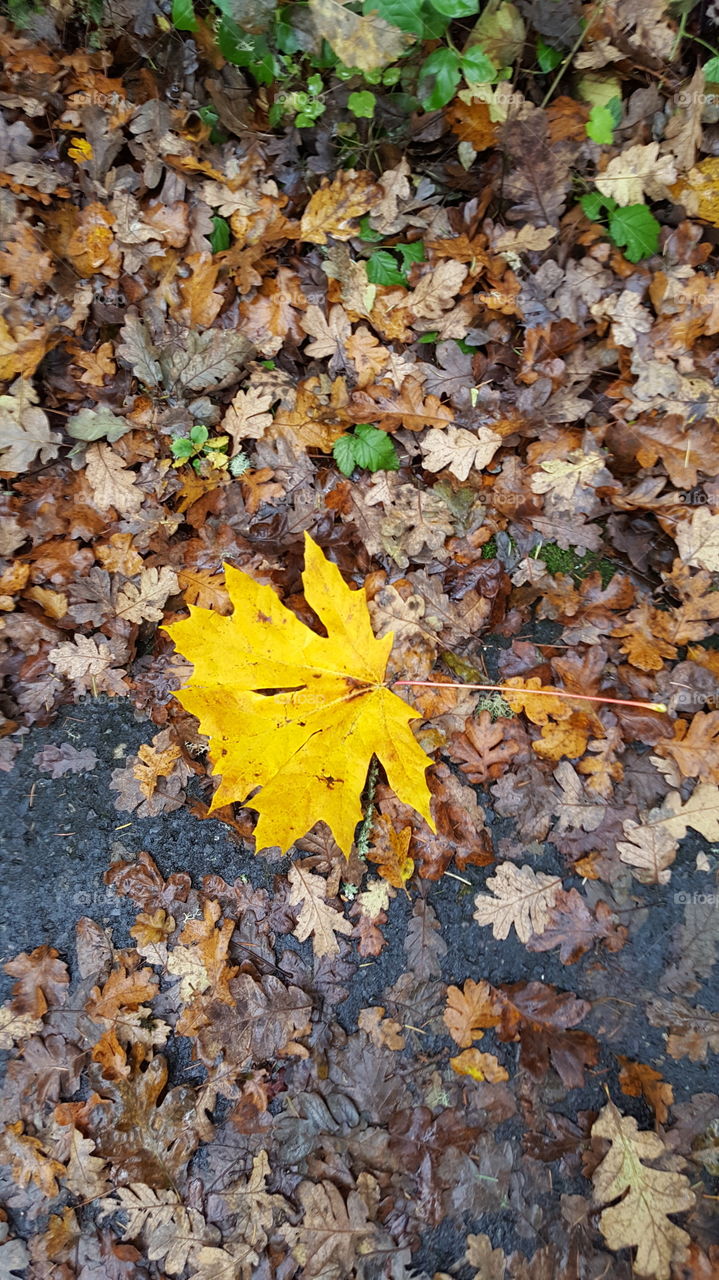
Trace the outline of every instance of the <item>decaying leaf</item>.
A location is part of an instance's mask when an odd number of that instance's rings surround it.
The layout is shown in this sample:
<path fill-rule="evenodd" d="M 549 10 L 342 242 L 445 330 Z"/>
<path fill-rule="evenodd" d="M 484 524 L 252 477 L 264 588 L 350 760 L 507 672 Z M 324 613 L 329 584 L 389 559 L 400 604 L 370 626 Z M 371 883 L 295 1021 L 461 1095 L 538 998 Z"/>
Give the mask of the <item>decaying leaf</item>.
<path fill-rule="evenodd" d="M 372 72 L 397 60 L 414 39 L 383 19 L 375 9 L 364 16 L 357 15 L 346 6 L 345 0 L 309 0 L 309 8 L 317 35 L 326 39 L 340 60 L 350 67 L 355 67 L 364 72 Z"/>

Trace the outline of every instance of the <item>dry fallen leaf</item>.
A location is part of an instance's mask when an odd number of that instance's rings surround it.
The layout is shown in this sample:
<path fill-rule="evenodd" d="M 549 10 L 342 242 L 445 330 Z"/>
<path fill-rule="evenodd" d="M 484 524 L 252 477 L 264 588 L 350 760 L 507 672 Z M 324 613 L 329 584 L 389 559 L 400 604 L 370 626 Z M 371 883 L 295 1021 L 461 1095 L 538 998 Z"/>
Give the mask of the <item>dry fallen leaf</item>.
<path fill-rule="evenodd" d="M 322 245 L 326 244 L 329 237 L 336 240 L 349 240 L 357 230 L 356 221 L 371 208 L 381 193 L 373 175 L 367 171 L 350 170 L 341 170 L 330 184 L 326 178 L 319 189 L 315 191 L 305 209 L 301 222 L 301 237 L 303 241 Z"/>
<path fill-rule="evenodd" d="M 334 955 L 339 954 L 339 945 L 335 934 L 351 935 L 353 926 L 344 916 L 326 901 L 327 883 L 323 878 L 295 863 L 290 869 L 288 876 L 290 887 L 290 902 L 302 905 L 295 934 L 301 942 L 311 937 L 314 951 L 317 956 Z"/>
<path fill-rule="evenodd" d="M 491 925 L 495 938 L 502 939 L 507 937 L 513 925 L 521 942 L 526 942 L 534 934 L 541 934 L 549 921 L 551 909 L 558 893 L 562 888 L 561 878 L 536 872 L 528 865 L 517 867 L 514 863 L 506 862 L 499 865 L 494 875 L 488 878 L 486 883 L 494 895 L 480 894 L 476 896 L 474 918 L 481 925 Z"/>
<path fill-rule="evenodd" d="M 668 1215 L 685 1211 L 693 1207 L 695 1199 L 687 1178 L 678 1172 L 667 1172 L 649 1167 L 645 1161 L 655 1161 L 665 1155 L 664 1143 L 652 1132 L 639 1131 L 635 1118 L 622 1116 L 614 1104 L 609 1101 L 592 1127 L 592 1137 L 607 1138 L 611 1143 L 610 1149 L 593 1174 L 595 1204 L 608 1204 L 620 1198 L 618 1203 L 604 1209 L 599 1218 L 599 1226 L 609 1247 L 614 1250 L 637 1247 L 633 1265 L 637 1274 L 661 1280 L 669 1280 L 672 1263 L 683 1260 L 689 1240 L 688 1234 L 672 1222 Z"/>
<path fill-rule="evenodd" d="M 473 469 L 481 470 L 489 465 L 502 443 L 502 436 L 486 427 L 480 427 L 476 433 L 449 425 L 445 430 L 431 429 L 422 441 L 423 465 L 427 471 L 436 472 L 446 468 L 461 481 L 466 480 Z"/>
<path fill-rule="evenodd" d="M 326 39 L 340 61 L 349 67 L 355 67 L 364 72 L 372 72 L 396 61 L 413 41 L 413 37 L 384 20 L 375 9 L 363 17 L 345 7 L 347 0 L 309 0 L 309 9 L 315 30 L 320 37 Z"/>

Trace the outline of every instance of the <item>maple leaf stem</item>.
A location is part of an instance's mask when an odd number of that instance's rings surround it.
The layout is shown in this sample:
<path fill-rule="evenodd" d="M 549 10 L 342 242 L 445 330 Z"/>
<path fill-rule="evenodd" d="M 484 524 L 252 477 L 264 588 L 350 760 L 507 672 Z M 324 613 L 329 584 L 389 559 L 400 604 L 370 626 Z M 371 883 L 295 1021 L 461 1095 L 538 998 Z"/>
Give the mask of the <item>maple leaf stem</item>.
<path fill-rule="evenodd" d="M 666 704 L 639 700 L 619 699 L 595 695 L 583 695 L 576 693 L 551 689 L 531 689 L 532 696 L 547 696 L 609 704 L 635 707 L 660 712 L 667 712 Z M 525 691 L 521 689 L 500 684 L 466 684 L 459 682 L 403 680 L 394 680 L 393 685 L 400 686 L 433 687 L 446 689 L 451 688 L 458 688 L 466 690 L 495 691 L 516 695 Z"/>

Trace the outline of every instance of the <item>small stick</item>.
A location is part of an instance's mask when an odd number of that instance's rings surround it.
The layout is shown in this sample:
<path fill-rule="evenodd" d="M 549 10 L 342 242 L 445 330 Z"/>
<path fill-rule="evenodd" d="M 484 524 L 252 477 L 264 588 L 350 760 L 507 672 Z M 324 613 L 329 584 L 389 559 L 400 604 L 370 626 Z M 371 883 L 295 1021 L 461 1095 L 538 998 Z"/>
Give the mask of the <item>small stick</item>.
<path fill-rule="evenodd" d="M 446 689 L 453 688 L 468 690 L 495 691 L 512 695 L 544 696 L 587 701 L 615 705 L 634 707 L 659 712 L 667 712 L 667 707 L 664 703 L 614 698 L 594 695 L 587 695 L 551 689 L 526 689 L 497 684 L 468 684 L 440 681 L 394 680 L 393 685 L 420 687 L 430 687 Z"/>

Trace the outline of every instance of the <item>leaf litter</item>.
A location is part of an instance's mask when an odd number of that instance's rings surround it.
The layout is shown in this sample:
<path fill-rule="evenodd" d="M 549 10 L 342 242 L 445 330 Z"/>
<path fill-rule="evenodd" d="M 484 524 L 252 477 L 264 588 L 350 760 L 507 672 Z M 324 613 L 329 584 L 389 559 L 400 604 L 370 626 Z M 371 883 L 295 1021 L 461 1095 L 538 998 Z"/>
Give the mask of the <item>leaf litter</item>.
<path fill-rule="evenodd" d="M 621 4 L 581 18 L 571 5 L 353 5 L 193 7 L 192 2 L 94 14 L 63 0 L 46 10 L 19 3 L 2 22 L 0 417 L 0 600 L 5 684 L 0 768 L 35 842 L 34 816 L 88 794 L 132 832 L 130 846 L 102 845 L 103 894 L 133 905 L 127 946 L 90 915 L 77 922 L 74 955 L 43 935 L 3 961 L 9 989 L 0 1011 L 0 1045 L 8 1055 L 3 1096 L 0 1273 L 66 1280 L 118 1277 L 413 1277 L 437 1274 L 707 1277 L 719 1268 L 712 1180 L 717 1099 L 699 1072 L 719 1051 L 712 982 L 716 957 L 718 525 L 716 183 L 712 60 L 701 59 L 700 17 Z M 211 832 L 219 818 L 224 849 L 246 869 L 232 880 L 143 847 L 175 822 Z M 110 761 L 90 728 L 125 702 L 148 733 Z M 664 931 L 667 954 L 655 973 L 644 962 Z M 76 834 L 58 827 L 58 868 Z"/>

